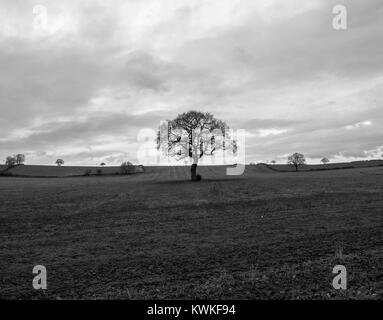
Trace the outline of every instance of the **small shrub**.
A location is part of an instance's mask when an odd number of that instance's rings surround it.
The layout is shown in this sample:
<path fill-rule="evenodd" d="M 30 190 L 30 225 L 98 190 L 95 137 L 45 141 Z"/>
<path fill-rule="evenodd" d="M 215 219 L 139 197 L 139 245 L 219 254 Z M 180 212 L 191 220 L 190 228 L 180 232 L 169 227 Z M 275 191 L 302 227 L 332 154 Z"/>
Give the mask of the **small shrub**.
<path fill-rule="evenodd" d="M 101 169 L 97 169 L 96 174 L 98 175 L 102 175 L 102 170 Z"/>
<path fill-rule="evenodd" d="M 91 171 L 92 170 L 89 169 L 85 170 L 84 175 L 85 176 L 90 176 L 91 175 Z"/>
<path fill-rule="evenodd" d="M 199 174 L 197 174 L 196 179 L 197 181 L 201 181 L 202 180 L 202 176 Z"/>
<path fill-rule="evenodd" d="M 6 166 L 9 168 L 11 168 L 15 166 L 16 164 L 16 158 L 13 156 L 8 156 L 6 159 Z"/>
<path fill-rule="evenodd" d="M 129 162 L 123 162 L 120 167 L 120 173 L 125 175 L 135 173 L 135 167 L 132 163 L 128 161 Z"/>

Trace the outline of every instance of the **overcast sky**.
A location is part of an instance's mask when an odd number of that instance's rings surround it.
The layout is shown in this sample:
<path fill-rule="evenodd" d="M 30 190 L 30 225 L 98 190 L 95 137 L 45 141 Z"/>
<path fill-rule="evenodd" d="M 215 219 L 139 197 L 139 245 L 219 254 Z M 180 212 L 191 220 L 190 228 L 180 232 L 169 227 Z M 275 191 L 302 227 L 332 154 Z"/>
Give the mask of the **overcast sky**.
<path fill-rule="evenodd" d="M 211 112 L 234 129 L 246 129 L 246 161 L 285 161 L 288 153 L 303 152 L 311 162 L 317 162 L 325 155 L 333 161 L 380 158 L 383 153 L 383 2 L 379 0 L 340 1 L 318 0 L 143 0 L 116 1 L 0 0 L 0 157 L 2 162 L 8 154 L 25 153 L 30 164 L 53 164 L 57 158 L 63 158 L 67 164 L 118 164 L 123 160 L 136 161 L 137 151 L 142 143 L 136 139 L 141 130 L 147 128 L 156 129 L 162 120 L 170 119 L 191 109 Z M 348 9 L 348 30 L 334 31 L 332 8 L 341 3 Z M 48 12 L 46 25 L 38 23 L 38 15 L 32 11 L 36 5 L 44 5 Z"/>

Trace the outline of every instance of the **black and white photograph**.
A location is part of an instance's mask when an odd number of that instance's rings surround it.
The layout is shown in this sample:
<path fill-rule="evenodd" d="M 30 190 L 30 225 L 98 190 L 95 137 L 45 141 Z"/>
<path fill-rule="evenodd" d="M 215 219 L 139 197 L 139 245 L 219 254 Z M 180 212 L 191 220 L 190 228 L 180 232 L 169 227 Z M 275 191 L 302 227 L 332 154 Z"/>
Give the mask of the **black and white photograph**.
<path fill-rule="evenodd" d="M 377 0 L 0 0 L 0 300 L 121 300 L 152 301 L 140 310 L 143 319 L 182 318 L 188 315 L 233 316 L 240 313 L 240 301 L 287 300 L 383 300 L 383 1 Z M 181 307 L 176 302 L 191 302 Z"/>

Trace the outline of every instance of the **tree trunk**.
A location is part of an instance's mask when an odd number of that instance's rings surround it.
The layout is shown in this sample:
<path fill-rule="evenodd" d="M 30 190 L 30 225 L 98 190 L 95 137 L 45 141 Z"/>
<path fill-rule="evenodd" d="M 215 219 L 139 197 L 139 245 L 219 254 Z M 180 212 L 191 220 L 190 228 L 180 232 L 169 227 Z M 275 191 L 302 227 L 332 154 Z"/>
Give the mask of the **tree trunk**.
<path fill-rule="evenodd" d="M 191 179 L 192 181 L 196 181 L 197 179 L 197 164 L 192 164 L 191 169 Z"/>
<path fill-rule="evenodd" d="M 295 165 L 296 173 L 298 170 L 298 165 Z"/>

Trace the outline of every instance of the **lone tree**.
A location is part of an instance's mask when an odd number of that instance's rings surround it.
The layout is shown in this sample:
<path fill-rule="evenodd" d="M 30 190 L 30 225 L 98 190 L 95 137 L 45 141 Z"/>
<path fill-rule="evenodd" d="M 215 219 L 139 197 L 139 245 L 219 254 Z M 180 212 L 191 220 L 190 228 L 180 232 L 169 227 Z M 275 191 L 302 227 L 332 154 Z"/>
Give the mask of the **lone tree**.
<path fill-rule="evenodd" d="M 104 162 L 99 165 L 102 166 L 102 167 L 106 165 Z"/>
<path fill-rule="evenodd" d="M 200 180 L 201 176 L 197 175 L 197 166 L 200 159 L 205 156 L 213 156 L 219 150 L 232 150 L 236 153 L 237 147 L 236 142 L 229 139 L 228 133 L 229 128 L 224 121 L 215 118 L 212 114 L 195 111 L 190 111 L 179 115 L 174 119 L 160 126 L 157 137 L 157 148 L 162 150 L 168 155 L 176 158 L 176 160 L 188 159 L 192 161 L 191 170 L 191 180 L 194 181 Z"/>
<path fill-rule="evenodd" d="M 56 163 L 59 167 L 64 164 L 64 160 L 61 159 L 57 159 L 55 163 Z"/>
<path fill-rule="evenodd" d="M 299 153 L 294 153 L 294 154 L 288 157 L 288 164 L 294 166 L 296 171 L 298 171 L 298 167 L 301 165 L 304 165 L 306 162 L 306 160 L 303 154 Z"/>
<path fill-rule="evenodd" d="M 325 157 L 321 159 L 322 164 L 325 165 L 331 161 L 327 158 Z"/>
<path fill-rule="evenodd" d="M 14 156 L 15 161 L 17 165 L 20 165 L 24 163 L 25 161 L 25 155 L 23 154 L 16 154 L 18 155 Z"/>

